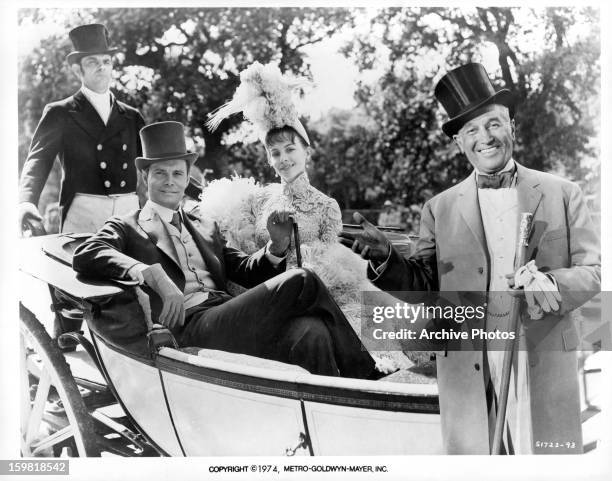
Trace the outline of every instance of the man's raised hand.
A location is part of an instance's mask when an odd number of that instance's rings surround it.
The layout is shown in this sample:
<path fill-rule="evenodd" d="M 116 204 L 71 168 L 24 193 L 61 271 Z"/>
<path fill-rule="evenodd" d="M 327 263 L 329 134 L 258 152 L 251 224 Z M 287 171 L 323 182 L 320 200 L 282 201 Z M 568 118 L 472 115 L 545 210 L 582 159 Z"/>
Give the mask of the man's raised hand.
<path fill-rule="evenodd" d="M 343 230 L 339 235 L 339 241 L 344 245 L 350 248 L 364 259 L 382 263 L 386 260 L 390 252 L 391 244 L 385 235 L 356 211 L 353 215 L 354 221 L 361 226 L 362 230 L 355 232 L 350 232 Z"/>

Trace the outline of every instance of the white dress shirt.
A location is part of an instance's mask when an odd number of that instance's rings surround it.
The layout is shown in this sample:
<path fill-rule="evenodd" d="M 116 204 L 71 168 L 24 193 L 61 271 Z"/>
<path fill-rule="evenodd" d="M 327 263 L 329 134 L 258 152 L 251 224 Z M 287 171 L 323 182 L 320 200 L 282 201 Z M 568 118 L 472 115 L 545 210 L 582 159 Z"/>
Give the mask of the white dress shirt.
<path fill-rule="evenodd" d="M 106 126 L 112 109 L 114 97 L 110 90 L 100 94 L 100 93 L 95 92 L 84 85 L 82 85 L 81 90 L 87 99 L 93 106 Z"/>

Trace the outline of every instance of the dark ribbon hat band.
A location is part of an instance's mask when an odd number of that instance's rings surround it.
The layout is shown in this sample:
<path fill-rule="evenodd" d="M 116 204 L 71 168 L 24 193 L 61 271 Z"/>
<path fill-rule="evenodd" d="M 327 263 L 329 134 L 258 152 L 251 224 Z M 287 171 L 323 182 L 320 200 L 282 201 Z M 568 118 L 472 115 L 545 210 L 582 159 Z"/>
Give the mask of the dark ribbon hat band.
<path fill-rule="evenodd" d="M 469 63 L 450 71 L 440 79 L 435 88 L 434 94 L 449 116 L 449 121 L 442 125 L 443 131 L 450 137 L 456 134 L 465 123 L 477 116 L 480 108 L 492 104 L 500 104 L 509 108 L 511 119 L 514 115 L 515 97 L 507 88 L 496 91 L 488 76 L 484 66 L 478 63 Z"/>

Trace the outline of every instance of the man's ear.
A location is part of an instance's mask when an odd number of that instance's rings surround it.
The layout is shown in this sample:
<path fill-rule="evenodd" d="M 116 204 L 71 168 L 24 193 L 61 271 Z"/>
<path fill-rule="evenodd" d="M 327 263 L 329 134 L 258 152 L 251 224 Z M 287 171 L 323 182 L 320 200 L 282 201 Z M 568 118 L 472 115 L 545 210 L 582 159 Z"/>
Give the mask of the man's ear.
<path fill-rule="evenodd" d="M 464 154 L 464 149 L 463 151 L 462 143 L 461 139 L 458 134 L 456 134 L 452 136 L 452 138 L 453 140 L 458 147 L 460 151 L 461 154 Z"/>
<path fill-rule="evenodd" d="M 70 66 L 71 69 L 74 75 L 80 80 L 81 80 L 82 76 L 82 70 L 80 64 L 76 63 L 72 63 Z"/>
<path fill-rule="evenodd" d="M 511 135 L 513 140 L 516 140 L 516 130 L 514 118 L 513 120 L 512 118 L 510 122 L 511 126 Z"/>

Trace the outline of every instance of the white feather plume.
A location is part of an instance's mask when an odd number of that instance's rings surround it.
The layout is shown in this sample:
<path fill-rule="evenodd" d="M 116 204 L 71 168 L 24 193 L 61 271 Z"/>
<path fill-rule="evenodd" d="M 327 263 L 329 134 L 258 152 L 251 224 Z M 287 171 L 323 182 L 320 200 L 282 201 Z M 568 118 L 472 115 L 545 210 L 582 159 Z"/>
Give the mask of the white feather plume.
<path fill-rule="evenodd" d="M 211 113 L 206 125 L 211 131 L 215 131 L 223 120 L 234 114 L 242 111 L 245 118 L 253 124 L 260 134 L 264 134 L 274 128 L 295 125 L 298 121 L 298 114 L 292 98 L 292 93 L 295 88 L 305 83 L 304 79 L 283 76 L 277 64 L 271 63 L 264 65 L 256 61 L 240 73 L 240 83 L 232 99 Z"/>

